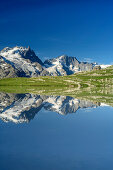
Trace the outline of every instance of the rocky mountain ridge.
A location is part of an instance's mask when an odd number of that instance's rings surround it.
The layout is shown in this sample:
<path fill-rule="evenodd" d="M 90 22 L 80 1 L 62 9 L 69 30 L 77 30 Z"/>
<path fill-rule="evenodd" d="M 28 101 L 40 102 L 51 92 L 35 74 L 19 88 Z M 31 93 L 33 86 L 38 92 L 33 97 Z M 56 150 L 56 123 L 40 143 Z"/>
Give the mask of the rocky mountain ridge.
<path fill-rule="evenodd" d="M 27 47 L 19 47 L 18 46 L 11 48 L 7 47 L 0 51 L 0 78 L 17 77 L 28 77 L 47 76 L 60 76 L 73 74 L 77 72 L 84 71 L 91 71 L 95 65 L 96 64 L 84 62 L 80 62 L 75 58 L 77 57 L 70 57 L 65 55 L 55 58 L 47 60 L 43 63 L 35 53 L 30 47 L 26 48 Z"/>

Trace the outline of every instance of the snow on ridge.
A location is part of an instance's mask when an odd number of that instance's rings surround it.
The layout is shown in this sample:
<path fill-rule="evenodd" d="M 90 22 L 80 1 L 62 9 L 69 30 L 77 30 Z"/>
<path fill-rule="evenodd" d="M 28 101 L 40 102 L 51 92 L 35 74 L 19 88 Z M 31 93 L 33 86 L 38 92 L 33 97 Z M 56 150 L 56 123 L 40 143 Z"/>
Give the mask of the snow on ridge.
<path fill-rule="evenodd" d="M 10 55 L 16 53 L 22 54 L 21 53 L 28 50 L 26 47 L 19 46 L 21 47 L 17 46 L 12 48 L 8 47 L 4 48 L 0 53 L 2 55 Z"/>
<path fill-rule="evenodd" d="M 103 69 L 104 69 L 111 66 L 112 65 L 105 65 L 103 64 L 99 66 Z"/>
<path fill-rule="evenodd" d="M 45 65 L 47 66 L 46 69 L 49 73 L 56 73 L 57 75 L 58 71 L 60 74 L 63 67 L 61 60 L 59 58 L 55 58 L 57 59 L 51 63 L 53 64 L 49 65 Z"/>

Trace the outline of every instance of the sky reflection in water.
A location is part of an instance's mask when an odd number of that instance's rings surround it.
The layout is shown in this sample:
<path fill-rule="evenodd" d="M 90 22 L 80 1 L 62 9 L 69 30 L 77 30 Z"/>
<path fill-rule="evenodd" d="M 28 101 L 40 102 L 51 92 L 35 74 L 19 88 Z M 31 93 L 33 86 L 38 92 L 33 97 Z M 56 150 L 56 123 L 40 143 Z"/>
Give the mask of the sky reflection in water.
<path fill-rule="evenodd" d="M 113 108 L 100 103 L 94 103 L 87 101 L 75 99 L 71 97 L 57 96 L 43 96 L 27 94 L 11 94 L 1 93 L 0 104 L 0 124 L 1 122 L 0 129 L 0 169 L 5 170 L 15 169 L 19 170 L 44 169 L 54 170 L 59 169 L 75 169 L 79 170 L 100 169 L 113 169 Z"/>

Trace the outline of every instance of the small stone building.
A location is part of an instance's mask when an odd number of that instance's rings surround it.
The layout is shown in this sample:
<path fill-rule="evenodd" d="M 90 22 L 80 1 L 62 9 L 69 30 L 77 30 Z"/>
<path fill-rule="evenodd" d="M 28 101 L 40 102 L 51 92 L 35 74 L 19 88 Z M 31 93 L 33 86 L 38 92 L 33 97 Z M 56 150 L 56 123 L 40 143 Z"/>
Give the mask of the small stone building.
<path fill-rule="evenodd" d="M 95 70 L 101 70 L 101 67 L 100 66 L 96 66 L 92 69 Z"/>

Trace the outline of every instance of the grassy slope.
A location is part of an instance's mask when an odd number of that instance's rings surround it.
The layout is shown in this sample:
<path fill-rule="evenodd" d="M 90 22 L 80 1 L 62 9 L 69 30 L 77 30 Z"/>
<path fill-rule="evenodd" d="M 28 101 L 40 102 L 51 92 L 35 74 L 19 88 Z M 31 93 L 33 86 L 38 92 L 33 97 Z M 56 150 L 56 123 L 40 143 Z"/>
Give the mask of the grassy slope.
<path fill-rule="evenodd" d="M 18 93 L 31 93 L 44 94 L 49 95 L 47 94 L 58 95 L 66 95 L 84 99 L 91 100 L 97 102 L 103 102 L 109 104 L 113 106 L 113 66 L 110 67 L 102 70 L 87 72 L 76 73 L 76 74 L 68 76 L 43 77 L 31 78 L 17 78 L 1 79 L 0 82 L 0 91 Z"/>
<path fill-rule="evenodd" d="M 46 86 L 63 87 L 61 88 L 69 86 L 72 87 L 92 87 L 107 87 L 113 85 L 113 66 L 106 69 L 96 71 L 86 72 L 77 73 L 73 75 L 67 76 L 46 76 L 34 78 L 15 78 L 1 79 L 0 82 L 0 86 Z"/>

